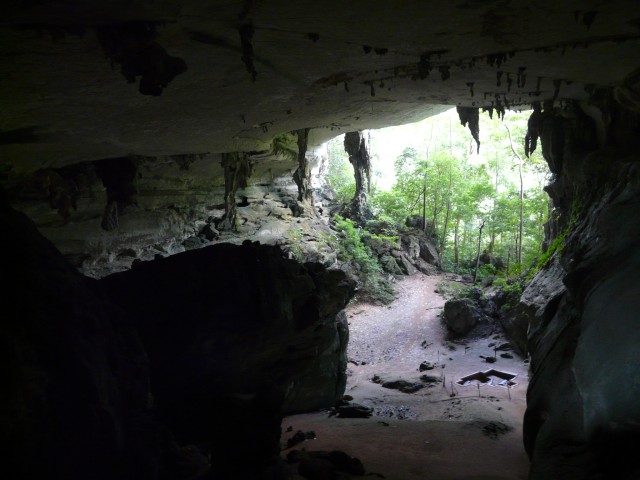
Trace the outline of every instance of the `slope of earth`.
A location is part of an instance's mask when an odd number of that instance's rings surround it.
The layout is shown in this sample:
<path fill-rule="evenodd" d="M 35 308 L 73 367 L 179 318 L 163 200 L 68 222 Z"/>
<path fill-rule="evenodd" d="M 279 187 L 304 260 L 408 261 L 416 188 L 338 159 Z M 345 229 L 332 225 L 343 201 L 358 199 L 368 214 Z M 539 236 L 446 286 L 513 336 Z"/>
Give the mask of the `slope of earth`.
<path fill-rule="evenodd" d="M 527 365 L 512 350 L 493 350 L 507 342 L 499 327 L 486 326 L 482 333 L 454 341 L 450 340 L 439 316 L 445 301 L 436 291 L 438 282 L 445 277 L 418 274 L 398 280 L 398 298 L 388 307 L 354 303 L 346 311 L 350 323 L 349 378 L 346 393 L 357 403 L 374 409 L 371 418 L 359 419 L 330 417 L 324 412 L 292 416 L 284 419 L 283 429 L 314 431 L 317 437 L 296 447 L 311 450 L 342 450 L 360 459 L 367 470 L 393 480 L 430 479 L 527 479 L 528 461 L 522 443 L 522 419 L 526 405 Z M 479 386 L 476 381 L 465 387 L 455 384 L 462 376 L 492 368 L 515 374 L 516 385 L 509 389 L 497 386 Z M 418 371 L 421 362 L 428 362 L 433 369 Z M 489 364 L 480 356 L 497 358 L 495 363 Z M 412 393 L 404 393 L 396 389 L 398 385 L 407 391 L 416 390 Z"/>

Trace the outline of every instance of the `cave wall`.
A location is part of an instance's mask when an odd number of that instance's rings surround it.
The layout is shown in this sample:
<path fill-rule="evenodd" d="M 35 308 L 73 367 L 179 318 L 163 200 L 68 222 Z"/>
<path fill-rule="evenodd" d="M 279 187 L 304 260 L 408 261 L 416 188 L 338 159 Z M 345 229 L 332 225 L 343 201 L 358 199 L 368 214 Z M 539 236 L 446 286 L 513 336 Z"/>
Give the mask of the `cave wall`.
<path fill-rule="evenodd" d="M 640 471 L 631 458 L 640 445 L 640 421 L 638 368 L 640 364 L 638 298 L 640 291 L 639 211 L 640 205 L 640 160 L 638 150 L 639 116 L 629 105 L 620 105 L 606 94 L 586 109 L 578 107 L 564 111 L 547 109 L 539 120 L 543 153 L 555 175 L 547 190 L 554 201 L 553 228 L 547 229 L 565 237 L 550 262 L 533 280 L 523 294 L 523 304 L 528 310 L 528 349 L 530 353 L 532 377 L 528 390 L 524 429 L 525 446 L 532 460 L 531 479 L 564 478 L 610 479 L 613 471 L 619 472 L 615 478 L 637 478 Z M 590 110 L 596 104 L 602 115 L 587 117 L 584 112 Z M 605 132 L 598 137 L 593 132 Z"/>
<path fill-rule="evenodd" d="M 0 294 L 3 305 L 1 367 L 7 394 L 0 398 L 0 419 L 7 460 L 3 468 L 12 478 L 97 479 L 158 479 L 189 478 L 212 469 L 215 475 L 252 479 L 263 469 L 276 468 L 282 415 L 329 406 L 342 396 L 345 385 L 347 325 L 342 309 L 353 294 L 355 283 L 339 270 L 328 270 L 321 264 L 289 261 L 278 247 L 253 243 L 217 245 L 142 264 L 99 281 L 81 276 L 37 230 L 32 222 L 4 202 L 0 209 L 3 253 L 0 263 L 5 287 Z"/>
<path fill-rule="evenodd" d="M 95 283 L 80 275 L 60 254 L 52 244 L 39 235 L 33 223 L 21 214 L 0 201 L 0 235 L 3 253 L 0 257 L 0 270 L 3 282 L 0 298 L 2 306 L 0 361 L 4 392 L 0 397 L 0 430 L 4 447 L 3 471 L 6 478 L 99 479 L 135 479 L 155 478 L 160 464 L 161 445 L 157 423 L 153 420 L 148 368 L 148 358 L 137 333 L 133 317 L 114 306 Z"/>

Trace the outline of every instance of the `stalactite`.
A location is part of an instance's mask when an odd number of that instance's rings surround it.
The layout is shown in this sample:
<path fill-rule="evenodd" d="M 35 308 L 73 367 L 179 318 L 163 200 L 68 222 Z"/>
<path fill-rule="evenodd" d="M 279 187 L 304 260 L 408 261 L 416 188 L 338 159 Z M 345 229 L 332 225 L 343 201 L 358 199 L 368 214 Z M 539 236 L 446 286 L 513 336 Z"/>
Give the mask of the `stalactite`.
<path fill-rule="evenodd" d="M 121 158 L 103 160 L 95 162 L 96 172 L 97 176 L 102 180 L 107 192 L 107 202 L 102 219 L 101 226 L 104 230 L 109 231 L 117 228 L 119 221 L 119 214 L 128 206 L 136 203 L 135 196 L 137 193 L 137 189 L 135 185 L 137 169 L 137 163 L 130 158 L 125 157 Z"/>
<path fill-rule="evenodd" d="M 247 179 L 252 175 L 252 164 L 247 154 L 243 152 L 222 153 L 221 165 L 224 171 L 225 189 L 224 200 L 225 214 L 221 222 L 217 225 L 218 229 L 225 230 L 236 230 L 236 204 L 235 195 L 238 188 L 245 188 L 247 185 Z"/>
<path fill-rule="evenodd" d="M 370 176 L 370 158 L 365 137 L 362 131 L 345 133 L 344 144 L 345 150 L 349 156 L 349 160 L 353 167 L 356 186 L 356 190 L 353 198 L 345 210 L 344 215 L 359 223 L 363 223 L 370 217 L 370 213 L 367 203 L 371 183 Z"/>
<path fill-rule="evenodd" d="M 429 75 L 430 69 L 430 54 L 424 54 L 420 56 L 420 60 L 417 66 L 418 77 L 421 79 L 425 79 Z"/>
<path fill-rule="evenodd" d="M 298 150 L 297 160 L 298 158 L 298 167 L 293 174 L 293 178 L 298 188 L 298 201 L 311 203 L 312 198 L 311 179 L 311 169 L 306 155 L 308 143 L 308 138 L 309 128 L 296 130 Z"/>
<path fill-rule="evenodd" d="M 246 67 L 247 72 L 251 75 L 252 82 L 255 82 L 257 74 L 253 61 L 253 49 L 252 40 L 255 29 L 251 23 L 242 24 L 239 29 L 242 51 L 242 56 L 241 58 Z"/>
<path fill-rule="evenodd" d="M 562 80 L 561 79 L 557 79 L 553 81 L 553 83 L 555 88 L 554 91 L 553 100 L 555 101 L 558 97 L 559 95 L 562 82 Z"/>
<path fill-rule="evenodd" d="M 528 125 L 527 132 L 525 136 L 525 155 L 528 157 L 537 149 L 537 142 L 541 132 L 541 126 L 542 114 L 540 102 L 534 102 L 532 105 L 533 111 L 528 121 Z"/>
<path fill-rule="evenodd" d="M 469 82 L 465 84 L 469 87 L 470 91 L 470 94 L 472 98 L 474 95 L 474 82 Z"/>
<path fill-rule="evenodd" d="M 469 130 L 477 145 L 477 152 L 479 152 L 480 145 L 479 134 L 479 108 L 466 107 L 458 106 L 456 109 L 459 116 L 460 121 L 463 126 L 468 126 Z"/>
<path fill-rule="evenodd" d="M 519 67 L 517 77 L 517 87 L 520 88 L 524 88 L 526 83 L 526 76 L 524 73 L 526 69 L 526 67 Z"/>
<path fill-rule="evenodd" d="M 177 76 L 187 71 L 187 64 L 182 58 L 170 56 L 155 40 L 155 25 L 144 22 L 131 22 L 118 25 L 103 26 L 96 29 L 98 39 L 105 53 L 110 59 L 112 63 L 120 64 L 122 74 L 129 83 L 135 83 L 136 77 L 140 76 L 139 92 L 144 95 L 159 96 L 172 80 Z"/>

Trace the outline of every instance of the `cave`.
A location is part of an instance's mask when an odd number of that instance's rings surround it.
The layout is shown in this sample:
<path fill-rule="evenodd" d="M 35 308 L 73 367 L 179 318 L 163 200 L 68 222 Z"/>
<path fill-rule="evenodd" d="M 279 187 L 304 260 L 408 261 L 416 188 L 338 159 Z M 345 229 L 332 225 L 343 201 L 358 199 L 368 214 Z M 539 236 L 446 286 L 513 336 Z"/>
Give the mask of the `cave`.
<path fill-rule="evenodd" d="M 297 248 L 308 248 L 310 233 L 327 231 L 310 190 L 310 177 L 320 161 L 319 144 L 340 134 L 414 122 L 455 106 L 480 149 L 479 113 L 501 114 L 510 109 L 531 110 L 525 149 L 541 150 L 553 176 L 546 188 L 554 209 L 545 231 L 547 245 L 562 236 L 565 246 L 529 282 L 519 301 L 520 314 L 507 328 L 531 357 L 522 445 L 529 458 L 529 479 L 637 479 L 640 471 L 634 456 L 640 446 L 640 302 L 640 64 L 640 4 L 627 1 L 526 2 L 522 0 L 369 2 L 137 0 L 128 1 L 37 0 L 6 4 L 0 28 L 0 186 L 2 304 L 0 417 L 6 478 L 101 479 L 289 478 L 278 458 L 282 416 L 332 407 L 343 398 L 349 333 L 344 311 L 357 285 L 336 263 L 335 251 L 319 248 L 301 263 L 298 250 L 283 248 L 282 219 L 297 227 L 288 234 Z M 335 453 L 318 461 L 342 462 L 354 476 L 362 473 L 350 457 Z"/>

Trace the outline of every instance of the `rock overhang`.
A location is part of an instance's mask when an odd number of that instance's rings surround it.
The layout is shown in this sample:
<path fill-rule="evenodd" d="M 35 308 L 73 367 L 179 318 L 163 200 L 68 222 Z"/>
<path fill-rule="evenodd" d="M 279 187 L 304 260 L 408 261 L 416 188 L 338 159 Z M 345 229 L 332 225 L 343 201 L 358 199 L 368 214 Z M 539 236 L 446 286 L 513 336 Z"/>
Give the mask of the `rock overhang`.
<path fill-rule="evenodd" d="M 4 58 L 0 80 L 3 109 L 0 114 L 1 156 L 17 172 L 132 154 L 148 156 L 266 150 L 274 135 L 301 128 L 311 128 L 310 143 L 316 143 L 345 131 L 407 123 L 440 112 L 445 104 L 473 107 L 521 107 L 540 100 L 586 100 L 595 88 L 619 86 L 638 66 L 640 7 L 624 1 L 594 2 L 457 1 L 453 2 L 372 2 L 248 1 L 212 2 L 179 0 L 159 2 L 38 2 L 11 6 L 0 26 L 0 52 Z M 140 78 L 153 77 L 154 88 L 145 90 Z M 118 41 L 105 44 L 105 29 Z M 167 62 L 169 73 L 157 64 Z"/>

